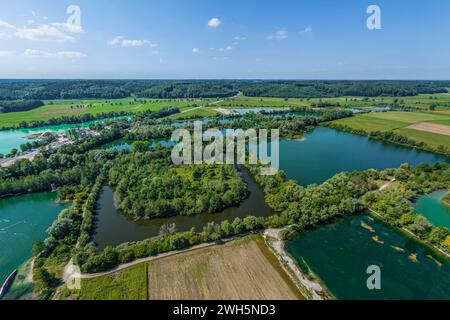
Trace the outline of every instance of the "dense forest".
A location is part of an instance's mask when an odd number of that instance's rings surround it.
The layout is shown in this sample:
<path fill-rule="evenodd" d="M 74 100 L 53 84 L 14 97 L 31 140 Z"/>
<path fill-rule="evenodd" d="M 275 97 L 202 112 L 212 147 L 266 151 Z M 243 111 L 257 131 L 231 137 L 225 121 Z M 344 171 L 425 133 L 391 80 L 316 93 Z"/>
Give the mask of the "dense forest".
<path fill-rule="evenodd" d="M 3 100 L 5 101 L 0 101 L 0 113 L 16 112 L 32 110 L 33 109 L 43 106 L 45 104 L 40 100 Z"/>
<path fill-rule="evenodd" d="M 367 97 L 378 96 L 411 96 L 423 93 L 433 94 L 447 92 L 446 88 L 450 87 L 450 81 L 318 81 L 271 81 L 237 80 L 105 80 L 0 80 L 0 100 L 37 100 L 101 98 L 106 99 L 123 98 L 132 96 L 148 98 L 192 98 L 231 97 L 240 92 L 248 96 L 295 98 L 333 97 L 350 95 Z"/>
<path fill-rule="evenodd" d="M 146 153 L 141 149 L 145 153 L 139 152 L 123 156 L 115 161 L 109 172 L 109 182 L 114 187 L 119 207 L 124 213 L 136 219 L 146 219 L 179 215 L 189 216 L 204 213 L 215 213 L 226 208 L 239 204 L 247 195 L 247 186 L 233 166 L 219 165 L 214 166 L 198 165 L 175 167 L 170 160 L 170 150 L 163 150 Z"/>

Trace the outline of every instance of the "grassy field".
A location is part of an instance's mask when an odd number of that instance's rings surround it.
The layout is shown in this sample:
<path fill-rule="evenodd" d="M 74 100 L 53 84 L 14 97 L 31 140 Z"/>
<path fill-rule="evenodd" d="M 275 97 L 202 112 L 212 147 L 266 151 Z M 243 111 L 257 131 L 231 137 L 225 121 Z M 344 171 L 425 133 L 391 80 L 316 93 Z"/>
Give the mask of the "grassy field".
<path fill-rule="evenodd" d="M 75 299 L 88 300 L 134 300 L 157 299 L 168 300 L 179 299 L 184 300 L 209 299 L 254 299 L 258 300 L 277 299 L 304 299 L 300 292 L 282 268 L 278 260 L 269 249 L 260 235 L 252 235 L 220 245 L 216 245 L 184 252 L 160 258 L 136 265 L 112 274 L 90 279 L 83 279 L 80 292 L 73 291 L 70 296 Z"/>
<path fill-rule="evenodd" d="M 147 300 L 147 284 L 146 280 L 147 276 L 147 263 L 136 265 L 111 275 L 103 276 L 91 279 L 82 279 L 81 286 L 81 290 L 78 294 L 78 298 L 82 300 Z"/>
<path fill-rule="evenodd" d="M 407 136 L 418 141 L 422 141 L 432 146 L 436 147 L 440 145 L 446 146 L 450 149 L 450 138 L 446 135 L 422 131 L 409 128 L 412 125 L 422 123 L 428 123 L 450 125 L 450 112 L 441 111 L 433 112 L 405 112 L 398 111 L 394 112 L 372 113 L 357 115 L 353 117 L 334 121 L 334 123 L 348 126 L 354 129 L 361 129 L 368 132 L 373 131 L 389 131 L 391 130 L 399 134 Z"/>
<path fill-rule="evenodd" d="M 192 117 L 196 116 L 201 117 L 208 117 L 215 116 L 217 113 L 213 108 L 209 107 L 208 108 L 204 108 L 189 110 L 183 113 L 179 113 L 171 116 L 170 118 L 175 119 L 180 119 Z"/>
<path fill-rule="evenodd" d="M 215 101 L 215 99 L 141 99 L 128 98 L 124 99 L 102 100 L 59 100 L 45 101 L 46 105 L 29 111 L 0 114 L 0 128 L 14 126 L 18 125 L 22 122 L 43 121 L 64 116 L 79 116 L 85 114 L 90 114 L 94 115 L 103 113 L 124 111 L 130 114 L 148 110 L 156 111 L 169 106 L 174 106 L 179 107 L 181 111 L 191 109 L 194 104 L 199 105 L 203 105 L 209 102 Z"/>
<path fill-rule="evenodd" d="M 343 107 L 356 108 L 370 108 L 376 106 L 387 106 L 392 105 L 395 101 L 400 102 L 404 102 L 405 106 L 424 109 L 428 110 L 431 105 L 433 104 L 437 105 L 437 110 L 445 110 L 446 108 L 450 108 L 450 93 L 433 95 L 423 94 L 410 97 L 380 97 L 368 98 L 348 96 L 347 97 L 329 98 L 298 99 L 292 98 L 288 99 L 278 98 L 266 98 L 239 96 L 233 99 L 226 100 L 218 104 L 216 106 L 233 108 L 246 107 L 279 107 L 283 106 L 287 107 L 304 106 L 309 106 L 313 103 L 317 103 L 321 101 L 335 104 L 338 103 Z"/>
<path fill-rule="evenodd" d="M 282 269 L 277 259 L 269 250 L 260 236 L 251 236 L 222 245 L 197 250 L 156 260 L 149 263 L 149 299 L 160 299 L 164 300 L 177 299 L 183 300 L 190 299 L 233 299 L 254 299 L 258 300 L 275 299 L 302 299 L 301 294 Z"/>

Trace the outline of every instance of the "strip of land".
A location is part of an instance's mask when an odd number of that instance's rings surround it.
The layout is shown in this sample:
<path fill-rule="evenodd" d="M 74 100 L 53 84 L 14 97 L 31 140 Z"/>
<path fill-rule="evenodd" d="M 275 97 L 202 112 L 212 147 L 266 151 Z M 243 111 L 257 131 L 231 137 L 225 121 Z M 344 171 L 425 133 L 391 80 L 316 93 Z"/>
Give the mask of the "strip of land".
<path fill-rule="evenodd" d="M 209 245 L 179 253 L 161 256 L 148 261 L 121 268 L 117 271 L 99 276 L 82 277 L 81 290 L 72 292 L 71 297 L 86 300 L 97 299 L 101 300 L 118 299 L 182 300 L 202 299 L 207 300 L 236 300 L 240 299 L 263 300 L 295 300 L 304 298 L 297 286 L 286 273 L 277 258 L 269 249 L 260 235 L 252 235 L 222 244 Z"/>
<path fill-rule="evenodd" d="M 411 129 L 427 132 L 450 136 L 450 126 L 446 125 L 437 124 L 429 123 L 416 123 L 406 128 Z"/>

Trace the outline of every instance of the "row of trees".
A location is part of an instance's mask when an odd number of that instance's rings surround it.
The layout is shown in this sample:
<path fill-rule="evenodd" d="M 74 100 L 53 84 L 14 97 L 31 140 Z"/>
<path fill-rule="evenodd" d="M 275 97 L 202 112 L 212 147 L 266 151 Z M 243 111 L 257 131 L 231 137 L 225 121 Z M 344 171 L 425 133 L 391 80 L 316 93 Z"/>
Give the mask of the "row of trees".
<path fill-rule="evenodd" d="M 27 111 L 30 110 L 43 106 L 45 104 L 40 100 L 13 100 L 11 101 L 5 100 L 1 101 L 0 102 L 0 113 L 15 112 Z"/>
<path fill-rule="evenodd" d="M 432 94 L 439 93 L 447 93 L 448 82 L 430 81 L 265 81 L 242 85 L 242 91 L 246 96 L 261 97 L 300 98 L 327 98 L 345 96 L 362 96 L 366 97 L 387 96 L 413 96 L 422 93 L 428 93 Z"/>
<path fill-rule="evenodd" d="M 338 130 L 355 134 L 367 136 L 372 139 L 377 140 L 387 141 L 393 143 L 404 145 L 423 150 L 441 154 L 450 155 L 450 151 L 447 147 L 443 145 L 439 145 L 436 147 L 430 145 L 422 141 L 416 141 L 415 139 L 402 135 L 400 135 L 392 131 L 374 131 L 368 132 L 362 129 L 355 129 L 347 125 L 340 124 L 336 123 L 329 123 L 328 126 L 337 130 Z"/>
<path fill-rule="evenodd" d="M 437 94 L 447 92 L 446 88 L 450 86 L 449 81 L 343 81 L 339 80 L 333 81 L 309 80 L 299 81 L 291 80 L 279 81 L 213 80 L 187 80 L 183 81 L 171 80 L 1 80 L 0 85 L 0 100 L 27 100 L 82 99 L 96 98 L 109 99 L 123 98 L 132 96 L 161 99 L 198 98 L 221 98 L 234 96 L 240 91 L 249 96 L 292 98 L 307 98 L 322 97 L 355 96 L 373 97 L 378 96 L 412 96 L 421 93 Z"/>

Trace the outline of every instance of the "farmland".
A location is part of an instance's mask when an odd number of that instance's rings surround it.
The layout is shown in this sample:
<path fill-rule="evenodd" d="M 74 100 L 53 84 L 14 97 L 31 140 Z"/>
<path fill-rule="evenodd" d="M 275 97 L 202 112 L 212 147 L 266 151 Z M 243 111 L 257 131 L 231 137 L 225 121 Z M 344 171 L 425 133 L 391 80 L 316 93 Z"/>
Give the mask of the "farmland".
<path fill-rule="evenodd" d="M 268 249 L 260 237 L 253 236 L 222 245 L 201 249 L 184 254 L 176 255 L 149 262 L 149 295 L 150 299 L 253 299 L 297 299 L 302 298 L 295 286 L 284 272 L 275 257 Z"/>
<path fill-rule="evenodd" d="M 230 107 L 234 108 L 245 107 L 290 107 L 309 106 L 320 103 L 335 104 L 339 103 L 340 107 L 357 108 L 363 108 L 382 107 L 396 105 L 400 105 L 409 108 L 429 110 L 430 106 L 434 106 L 436 110 L 445 110 L 450 111 L 446 108 L 450 108 L 450 93 L 432 94 L 420 94 L 416 96 L 404 97 L 362 97 L 348 96 L 332 98 L 293 98 L 285 99 L 281 98 L 253 97 L 241 96 L 231 99 L 226 99 L 217 105 L 221 107 Z"/>
<path fill-rule="evenodd" d="M 429 125 L 433 124 L 446 125 L 450 125 L 450 113 L 444 112 L 427 112 L 389 112 L 362 114 L 349 118 L 334 121 L 335 124 L 345 125 L 356 130 L 363 130 L 367 132 L 376 131 L 392 131 L 401 135 L 407 136 L 420 142 L 422 141 L 431 146 L 435 147 L 442 145 L 450 147 L 450 140 L 447 135 L 435 133 L 431 130 L 427 131 L 419 130 L 414 129 L 416 125 L 424 123 Z"/>
<path fill-rule="evenodd" d="M 81 292 L 72 291 L 72 297 L 84 300 L 98 299 L 103 300 L 120 299 L 118 300 L 139 299 L 161 300 L 170 299 L 190 300 L 205 299 L 255 299 L 259 300 L 274 299 L 303 299 L 298 289 L 281 267 L 277 259 L 265 244 L 261 236 L 257 235 L 252 235 L 220 245 L 215 245 L 157 258 L 152 258 L 148 261 L 111 274 L 89 279 L 82 279 Z"/>
<path fill-rule="evenodd" d="M 156 111 L 166 107 L 174 106 L 179 107 L 181 111 L 190 109 L 198 105 L 203 105 L 215 100 L 213 99 L 141 99 L 127 98 L 125 99 L 101 100 L 54 100 L 46 101 L 44 106 L 28 111 L 20 112 L 6 113 L 0 114 L 0 128 L 7 127 L 16 126 L 23 122 L 44 121 L 54 118 L 66 116 L 80 116 L 86 114 L 96 115 L 104 113 L 115 112 L 126 112 L 130 114 L 149 110 Z"/>

